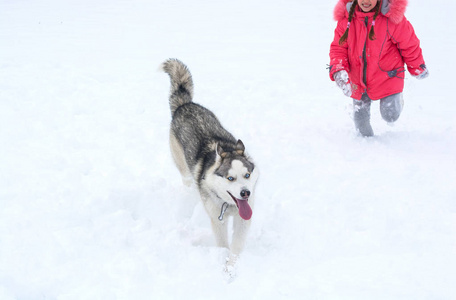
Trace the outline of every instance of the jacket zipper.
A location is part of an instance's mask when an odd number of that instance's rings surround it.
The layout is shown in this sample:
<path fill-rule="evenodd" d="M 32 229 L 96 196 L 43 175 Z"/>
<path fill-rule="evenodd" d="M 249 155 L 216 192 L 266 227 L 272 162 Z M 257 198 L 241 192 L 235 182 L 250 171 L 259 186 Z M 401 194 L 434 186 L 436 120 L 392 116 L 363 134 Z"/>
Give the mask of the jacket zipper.
<path fill-rule="evenodd" d="M 365 23 L 364 21 L 366 28 L 366 37 L 363 50 L 363 55 L 362 53 L 363 59 L 363 64 L 364 62 L 363 69 L 363 82 L 366 87 L 366 92 L 367 90 L 367 80 L 366 76 L 367 72 L 367 65 L 366 48 L 368 36 L 368 17 L 365 17 Z"/>

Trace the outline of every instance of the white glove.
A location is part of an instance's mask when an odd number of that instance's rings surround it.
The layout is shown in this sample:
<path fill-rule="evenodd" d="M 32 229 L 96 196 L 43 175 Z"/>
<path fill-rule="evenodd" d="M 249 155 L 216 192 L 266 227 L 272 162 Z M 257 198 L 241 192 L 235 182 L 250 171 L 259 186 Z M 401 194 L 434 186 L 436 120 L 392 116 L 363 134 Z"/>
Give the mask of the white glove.
<path fill-rule="evenodd" d="M 423 79 L 427 78 L 429 76 L 429 72 L 427 68 L 426 68 L 418 75 L 413 77 L 415 77 L 415 78 L 420 80 Z"/>
<path fill-rule="evenodd" d="M 350 97 L 352 94 L 352 90 L 350 80 L 348 74 L 345 70 L 341 70 L 341 71 L 336 72 L 333 77 L 334 77 L 336 83 L 342 90 L 345 96 Z"/>

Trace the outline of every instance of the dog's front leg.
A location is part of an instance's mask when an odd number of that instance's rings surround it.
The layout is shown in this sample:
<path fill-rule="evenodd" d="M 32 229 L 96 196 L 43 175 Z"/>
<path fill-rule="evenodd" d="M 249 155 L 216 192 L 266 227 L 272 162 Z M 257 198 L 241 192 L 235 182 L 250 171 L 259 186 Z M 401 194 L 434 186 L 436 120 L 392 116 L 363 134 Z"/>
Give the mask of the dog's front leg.
<path fill-rule="evenodd" d="M 234 216 L 233 221 L 233 236 L 229 255 L 227 259 L 224 271 L 228 276 L 228 280 L 233 280 L 236 276 L 236 268 L 235 266 L 240 253 L 243 249 L 247 235 L 251 222 L 250 220 L 246 221 L 239 216 Z"/>
<path fill-rule="evenodd" d="M 240 254 L 244 247 L 249 228 L 250 228 L 251 220 L 245 220 L 243 219 L 239 216 L 235 216 L 233 219 L 233 236 L 231 246 L 230 248 L 231 252 L 234 256 L 238 256 Z"/>
<path fill-rule="evenodd" d="M 212 200 L 213 195 L 204 193 L 201 193 L 201 198 L 206 211 L 211 221 L 211 225 L 214 236 L 216 241 L 216 245 L 219 247 L 223 247 L 229 249 L 227 223 L 225 220 L 219 221 L 218 217 L 220 213 L 220 208 L 217 201 Z"/>
<path fill-rule="evenodd" d="M 228 238 L 227 226 L 227 222 L 218 220 L 218 218 L 212 218 L 211 216 L 211 222 L 212 228 L 216 241 L 217 246 L 219 247 L 223 247 L 229 249 Z"/>

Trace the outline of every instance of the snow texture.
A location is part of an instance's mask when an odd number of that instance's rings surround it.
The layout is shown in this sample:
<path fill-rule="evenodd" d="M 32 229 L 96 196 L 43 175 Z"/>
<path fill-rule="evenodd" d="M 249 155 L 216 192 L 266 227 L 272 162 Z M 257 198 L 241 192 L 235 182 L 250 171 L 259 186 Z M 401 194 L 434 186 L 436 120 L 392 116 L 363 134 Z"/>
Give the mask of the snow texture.
<path fill-rule="evenodd" d="M 371 138 L 358 137 L 346 108 L 352 103 L 328 77 L 329 48 L 336 23 L 331 19 L 336 1 L 246 1 L 46 0 L 3 0 L 0 6 L 0 250 L 0 299 L 415 299 L 456 299 L 456 105 L 452 77 L 456 43 L 449 33 L 455 26 L 455 2 L 446 2 L 444 10 L 423 0 L 410 1 L 406 14 L 421 41 L 424 57 L 432 75 L 420 82 L 407 73 L 404 93 L 405 107 L 394 127 L 389 127 L 380 117 L 377 101 L 372 106 L 372 124 L 376 135 Z M 195 84 L 195 101 L 211 109 L 236 138 L 241 139 L 261 170 L 251 231 L 244 251 L 237 260 L 234 280 L 228 280 L 223 272 L 227 251 L 215 247 L 208 220 L 194 187 L 184 187 L 169 152 L 168 137 L 170 114 L 168 104 L 169 76 L 156 70 L 160 64 L 172 56 L 189 65 Z"/>

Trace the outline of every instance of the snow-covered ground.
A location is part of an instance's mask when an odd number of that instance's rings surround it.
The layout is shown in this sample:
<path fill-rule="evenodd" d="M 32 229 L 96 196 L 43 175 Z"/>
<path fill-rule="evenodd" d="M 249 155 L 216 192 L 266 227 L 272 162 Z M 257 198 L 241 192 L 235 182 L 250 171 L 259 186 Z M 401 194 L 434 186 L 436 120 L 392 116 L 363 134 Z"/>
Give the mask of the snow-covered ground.
<path fill-rule="evenodd" d="M 456 111 L 454 80 L 456 42 L 453 37 L 455 2 L 433 3 L 422 0 L 410 1 L 406 15 L 418 34 L 431 76 L 424 81 L 406 77 L 404 112 L 393 128 L 381 121 L 377 102 L 372 106 L 372 122 L 376 136 L 367 140 L 356 136 L 349 113 L 351 103 L 328 77 L 329 47 L 336 23 L 331 18 L 336 0 L 326 1 L 217 0 L 213 1 L 115 0 L 1 0 L 0 13 L 0 299 L 415 299 L 456 299 Z M 237 267 L 237 278 L 229 284 L 222 273 L 224 251 L 215 247 L 208 221 L 195 188 L 184 187 L 169 153 L 168 136 L 170 117 L 168 103 L 169 77 L 156 71 L 160 63 L 171 56 L 180 59 L 190 67 L 195 83 L 195 101 L 213 110 L 236 137 L 242 139 L 261 170 L 251 232 Z"/>

